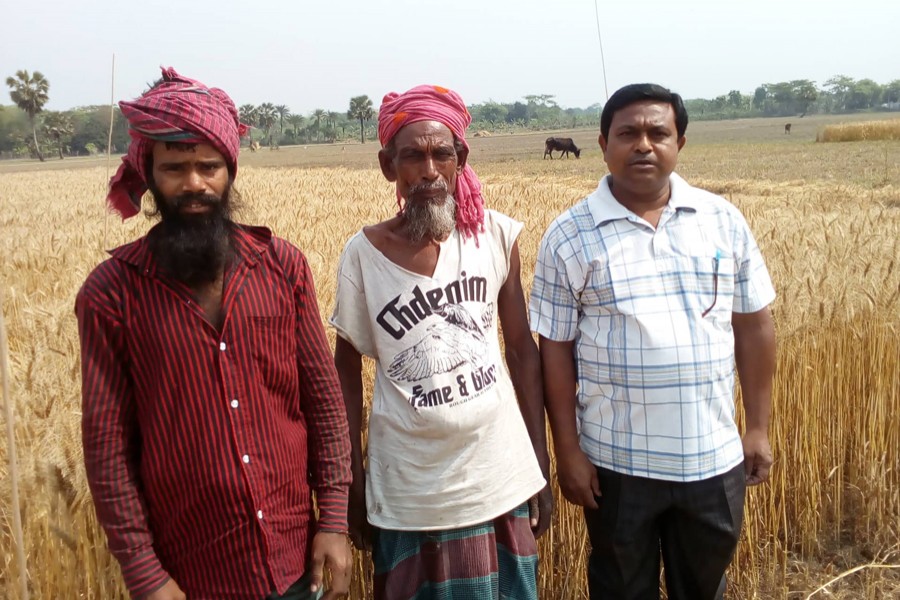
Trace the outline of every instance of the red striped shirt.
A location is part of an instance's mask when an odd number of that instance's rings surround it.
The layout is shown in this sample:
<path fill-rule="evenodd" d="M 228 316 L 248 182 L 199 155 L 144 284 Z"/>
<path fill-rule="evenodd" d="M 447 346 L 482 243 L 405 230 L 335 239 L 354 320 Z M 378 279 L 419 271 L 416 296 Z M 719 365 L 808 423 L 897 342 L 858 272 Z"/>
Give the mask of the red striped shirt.
<path fill-rule="evenodd" d="M 207 321 L 190 288 L 159 273 L 144 238 L 119 248 L 91 273 L 75 300 L 82 351 L 83 407 L 82 433 L 87 474 L 99 518 L 131 593 L 138 598 L 161 586 L 170 575 L 192 600 L 261 598 L 274 591 L 282 593 L 304 573 L 314 517 L 310 492 L 314 488 L 319 509 L 318 530 L 346 531 L 347 497 L 350 480 L 348 426 L 340 388 L 318 308 L 310 268 L 301 252 L 263 228 L 237 226 L 234 234 L 235 256 L 225 278 L 223 297 L 224 324 L 220 333 Z"/>

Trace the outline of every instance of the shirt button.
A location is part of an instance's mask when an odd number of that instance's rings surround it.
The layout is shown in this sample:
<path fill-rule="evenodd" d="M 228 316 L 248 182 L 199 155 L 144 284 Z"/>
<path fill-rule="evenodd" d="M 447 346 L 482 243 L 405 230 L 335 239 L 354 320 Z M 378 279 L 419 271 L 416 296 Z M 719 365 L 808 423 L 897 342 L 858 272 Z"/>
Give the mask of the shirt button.
<path fill-rule="evenodd" d="M 225 351 L 227 346 L 226 346 L 225 342 L 221 342 L 219 346 L 220 351 Z"/>
<path fill-rule="evenodd" d="M 261 510 L 260 509 L 257 513 L 257 515 L 258 519 L 262 520 L 263 518 L 263 511 Z"/>
<path fill-rule="evenodd" d="M 236 409 L 239 405 L 239 401 L 237 399 L 233 399 L 231 402 L 231 407 Z"/>
<path fill-rule="evenodd" d="M 250 458 L 249 455 L 244 454 L 242 458 L 243 462 L 246 464 L 250 462 Z"/>

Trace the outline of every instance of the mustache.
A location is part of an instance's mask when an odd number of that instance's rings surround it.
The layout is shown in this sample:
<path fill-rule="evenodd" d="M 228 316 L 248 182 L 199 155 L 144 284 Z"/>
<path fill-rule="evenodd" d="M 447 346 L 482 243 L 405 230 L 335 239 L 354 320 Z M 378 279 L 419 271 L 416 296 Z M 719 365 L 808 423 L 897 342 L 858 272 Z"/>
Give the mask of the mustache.
<path fill-rule="evenodd" d="M 407 196 L 412 196 L 419 193 L 426 192 L 434 192 L 438 191 L 447 193 L 449 191 L 447 183 L 442 180 L 438 180 L 431 182 L 425 182 L 413 185 L 408 188 Z"/>
<path fill-rule="evenodd" d="M 213 206 L 220 203 L 221 199 L 217 196 L 213 194 L 203 193 L 186 193 L 175 197 L 172 202 L 172 203 L 176 209 L 181 209 L 184 205 L 189 204 L 198 203 L 204 206 Z"/>

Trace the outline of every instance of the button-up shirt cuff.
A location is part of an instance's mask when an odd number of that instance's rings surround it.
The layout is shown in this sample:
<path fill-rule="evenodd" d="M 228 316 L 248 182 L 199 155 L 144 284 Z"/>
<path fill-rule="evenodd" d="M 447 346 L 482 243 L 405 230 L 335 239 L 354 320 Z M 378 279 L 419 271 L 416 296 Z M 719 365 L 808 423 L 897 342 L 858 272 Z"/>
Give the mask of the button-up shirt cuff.
<path fill-rule="evenodd" d="M 345 533 L 349 528 L 347 519 L 348 495 L 347 491 L 339 491 L 331 489 L 317 491 L 317 502 L 319 509 L 319 518 L 317 530 L 321 531 Z"/>
<path fill-rule="evenodd" d="M 169 574 L 164 570 L 153 550 L 149 549 L 133 556 L 129 561 L 119 560 L 125 583 L 133 598 L 139 599 L 144 598 L 164 585 L 170 578 Z"/>

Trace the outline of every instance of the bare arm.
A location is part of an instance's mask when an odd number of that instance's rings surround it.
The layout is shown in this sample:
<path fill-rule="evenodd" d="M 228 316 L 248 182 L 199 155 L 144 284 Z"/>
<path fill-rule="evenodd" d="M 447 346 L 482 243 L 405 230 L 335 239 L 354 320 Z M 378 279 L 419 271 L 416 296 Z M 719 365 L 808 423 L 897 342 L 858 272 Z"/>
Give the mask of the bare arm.
<path fill-rule="evenodd" d="M 542 535 L 549 527 L 553 504 L 552 493 L 550 487 L 550 461 L 547 447 L 543 392 L 540 365 L 540 356 L 529 329 L 520 273 L 520 260 L 517 241 L 511 249 L 509 273 L 498 295 L 498 313 L 504 336 L 506 360 L 519 405 L 536 457 L 547 484 L 531 504 L 531 524 L 536 536 Z"/>
<path fill-rule="evenodd" d="M 352 481 L 350 491 L 350 504 L 348 517 L 351 537 L 358 548 L 363 549 L 369 546 L 369 532 L 366 513 L 364 456 L 362 448 L 363 394 L 361 371 L 362 367 L 361 355 L 351 344 L 339 335 L 336 340 L 335 361 L 345 403 L 350 432 Z"/>
<path fill-rule="evenodd" d="M 597 508 L 595 497 L 601 494 L 596 469 L 580 448 L 576 420 L 577 382 L 574 341 L 553 341 L 540 336 L 540 348 L 547 412 L 553 437 L 555 454 L 557 461 L 557 475 L 562 493 L 573 504 L 590 508 Z"/>
<path fill-rule="evenodd" d="M 529 329 L 528 324 L 523 291 L 520 278 L 520 262 L 517 242 L 513 247 L 510 260 L 510 271 L 506 281 L 500 291 L 498 299 L 498 312 L 504 336 L 506 360 L 522 414 L 539 463 L 545 478 L 549 479 L 549 456 L 547 450 L 543 392 L 540 365 L 540 356 Z"/>
<path fill-rule="evenodd" d="M 735 360 L 740 382 L 745 414 L 745 431 L 743 442 L 747 483 L 754 486 L 767 480 L 773 459 L 768 437 L 768 427 L 770 418 L 772 389 L 775 370 L 776 348 L 774 325 L 769 308 L 765 308 L 753 313 L 732 313 L 732 323 L 735 340 Z"/>

